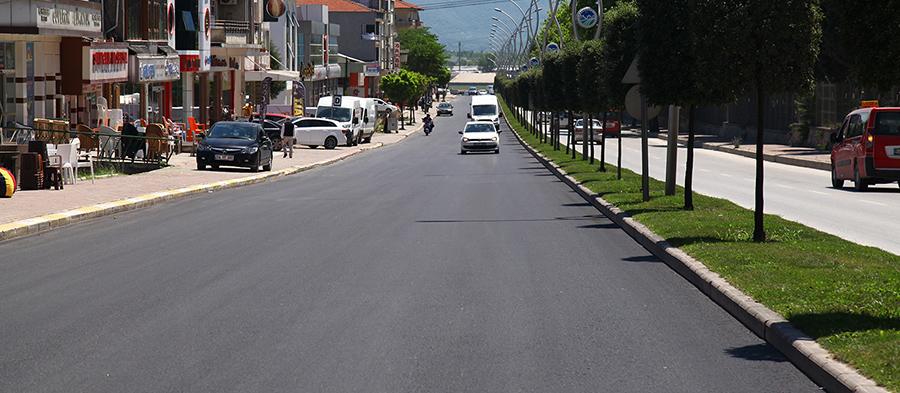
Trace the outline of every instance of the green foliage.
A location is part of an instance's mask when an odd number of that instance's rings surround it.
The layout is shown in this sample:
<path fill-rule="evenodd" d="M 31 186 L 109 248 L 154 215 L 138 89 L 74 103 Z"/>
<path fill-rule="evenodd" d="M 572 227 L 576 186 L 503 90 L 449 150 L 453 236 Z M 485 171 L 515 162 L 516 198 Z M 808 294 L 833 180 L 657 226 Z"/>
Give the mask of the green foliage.
<path fill-rule="evenodd" d="M 437 86 L 443 87 L 447 86 L 451 79 L 451 73 L 449 69 L 445 67 L 442 67 L 437 75 L 433 76 L 434 82 Z"/>
<path fill-rule="evenodd" d="M 606 111 L 609 106 L 608 90 L 604 87 L 603 82 L 604 77 L 602 60 L 603 48 L 603 42 L 599 40 L 590 40 L 585 42 L 581 45 L 580 58 L 577 67 L 576 77 L 579 83 L 577 93 L 583 106 L 583 110 L 587 112 L 595 113 Z"/>
<path fill-rule="evenodd" d="M 418 73 L 404 69 L 401 69 L 396 72 L 386 75 L 381 80 L 381 87 L 387 98 L 396 103 L 402 108 L 414 102 L 423 94 L 428 85 L 428 78 Z"/>
<path fill-rule="evenodd" d="M 407 62 L 403 64 L 403 68 L 440 80 L 445 75 L 446 69 L 445 65 L 448 59 L 444 46 L 440 44 L 436 36 L 426 28 L 417 28 L 415 29 L 406 29 L 398 32 L 397 40 L 401 43 L 401 48 L 408 50 Z"/>
<path fill-rule="evenodd" d="M 900 1 L 822 0 L 822 6 L 825 17 L 823 55 L 846 70 L 850 79 L 861 86 L 886 91 L 900 84 L 900 68 L 897 64 L 897 60 L 900 56 L 900 24 L 897 19 L 900 14 Z"/>
<path fill-rule="evenodd" d="M 607 89 L 610 109 L 624 107 L 624 102 L 629 86 L 622 84 L 621 81 L 634 58 L 637 53 L 637 37 L 639 12 L 636 3 L 632 0 L 620 1 L 606 12 L 601 39 L 604 43 L 602 54 L 602 67 L 603 87 Z"/>
<path fill-rule="evenodd" d="M 545 103 L 546 110 L 553 111 L 563 111 L 566 109 L 561 99 L 566 93 L 564 89 L 564 73 L 562 69 L 562 61 L 560 53 L 554 53 L 545 55 L 542 69 L 543 93 L 548 98 Z"/>
<path fill-rule="evenodd" d="M 557 98 L 562 103 L 566 109 L 578 112 L 583 111 L 583 103 L 578 94 L 580 82 L 577 77 L 578 65 L 581 59 L 581 52 L 582 42 L 571 42 L 560 51 L 560 63 L 562 71 L 562 82 L 563 94 Z"/>

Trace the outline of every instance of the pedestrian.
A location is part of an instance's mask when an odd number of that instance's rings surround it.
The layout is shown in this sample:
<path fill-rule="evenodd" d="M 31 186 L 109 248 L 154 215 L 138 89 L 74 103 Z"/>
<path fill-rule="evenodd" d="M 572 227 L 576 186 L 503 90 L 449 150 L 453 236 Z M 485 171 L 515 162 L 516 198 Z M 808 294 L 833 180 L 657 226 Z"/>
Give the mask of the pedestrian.
<path fill-rule="evenodd" d="M 291 159 L 293 156 L 293 146 L 295 142 L 295 133 L 294 126 L 293 122 L 289 120 L 285 121 L 282 127 L 282 144 L 284 152 L 284 158 L 290 157 Z"/>

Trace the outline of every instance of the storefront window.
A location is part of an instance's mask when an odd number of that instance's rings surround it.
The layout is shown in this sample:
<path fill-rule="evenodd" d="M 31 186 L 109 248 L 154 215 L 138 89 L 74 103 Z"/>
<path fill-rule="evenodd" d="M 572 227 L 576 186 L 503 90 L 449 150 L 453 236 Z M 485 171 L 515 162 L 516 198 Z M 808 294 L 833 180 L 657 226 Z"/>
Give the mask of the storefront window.
<path fill-rule="evenodd" d="M 168 39 L 167 32 L 166 9 L 166 0 L 148 0 L 149 12 L 148 19 L 149 23 L 148 30 L 150 40 L 163 41 Z"/>
<path fill-rule="evenodd" d="M 144 38 L 141 30 L 141 17 L 142 13 L 141 6 L 142 0 L 125 0 L 126 18 L 125 17 L 126 33 L 126 40 L 140 40 Z"/>
<path fill-rule="evenodd" d="M 16 120 L 15 90 L 15 44 L 12 42 L 0 42 L 0 126 L 7 126 Z"/>

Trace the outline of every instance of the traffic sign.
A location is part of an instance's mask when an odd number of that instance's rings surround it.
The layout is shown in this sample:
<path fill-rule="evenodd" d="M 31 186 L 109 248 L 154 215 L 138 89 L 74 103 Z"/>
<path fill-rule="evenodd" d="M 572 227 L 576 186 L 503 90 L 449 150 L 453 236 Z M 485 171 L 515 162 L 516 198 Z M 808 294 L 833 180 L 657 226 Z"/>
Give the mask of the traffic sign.
<path fill-rule="evenodd" d="M 554 53 L 558 52 L 560 50 L 560 46 L 556 43 L 555 42 L 551 42 L 547 44 L 546 49 L 547 52 Z"/>

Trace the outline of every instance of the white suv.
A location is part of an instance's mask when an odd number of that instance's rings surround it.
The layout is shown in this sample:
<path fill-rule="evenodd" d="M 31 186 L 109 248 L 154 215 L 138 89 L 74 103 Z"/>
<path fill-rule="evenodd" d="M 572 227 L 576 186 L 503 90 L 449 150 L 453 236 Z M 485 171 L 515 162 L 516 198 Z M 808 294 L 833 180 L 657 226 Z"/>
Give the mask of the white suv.
<path fill-rule="evenodd" d="M 461 154 L 465 154 L 470 151 L 492 151 L 496 154 L 499 154 L 500 150 L 498 130 L 492 122 L 488 121 L 475 121 L 468 122 L 463 130 L 458 133 L 462 135 L 460 142 L 461 146 Z"/>

